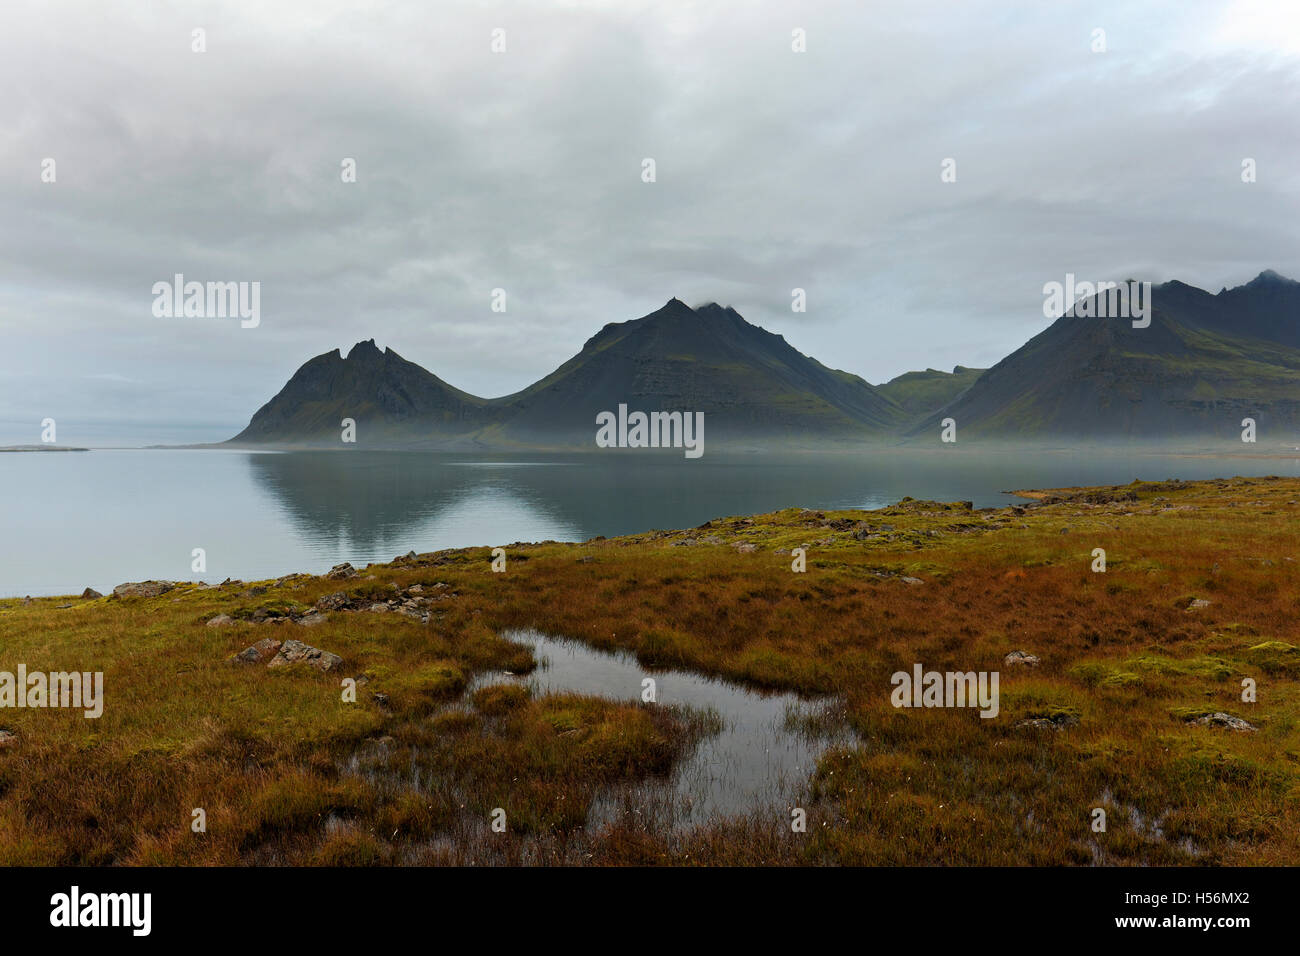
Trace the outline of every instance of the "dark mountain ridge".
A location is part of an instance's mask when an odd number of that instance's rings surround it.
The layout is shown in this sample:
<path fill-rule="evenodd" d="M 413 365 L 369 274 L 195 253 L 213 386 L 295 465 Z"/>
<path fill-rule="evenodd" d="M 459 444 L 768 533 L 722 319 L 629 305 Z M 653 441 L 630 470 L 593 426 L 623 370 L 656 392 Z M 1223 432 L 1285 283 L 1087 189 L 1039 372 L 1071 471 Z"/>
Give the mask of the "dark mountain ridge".
<path fill-rule="evenodd" d="M 1300 284 L 1268 270 L 1247 284 L 1215 294 L 1175 281 L 1152 287 L 1150 326 L 1136 329 L 1128 318 L 1080 317 L 1078 305 L 978 378 L 964 394 L 932 413 L 910 432 L 915 436 L 938 430 L 943 419 L 953 417 L 962 436 L 974 437 L 1176 441 L 1192 438 L 1240 439 L 1242 418 L 1250 417 L 1275 436 L 1300 430 Z M 1092 296 L 1094 314 L 1100 297 Z"/>
<path fill-rule="evenodd" d="M 625 322 L 607 324 L 585 343 L 581 351 L 540 381 L 519 392 L 496 399 L 485 399 L 460 391 L 389 349 L 381 353 L 371 340 L 359 343 L 343 358 L 337 349 L 306 362 L 229 444 L 338 447 L 344 417 L 356 421 L 359 447 L 581 447 L 593 444 L 597 414 L 627 405 L 629 411 L 703 412 L 712 442 L 750 442 L 790 436 L 811 443 L 887 434 L 902 418 L 899 407 L 858 376 L 829 368 L 792 348 L 783 337 L 746 322 L 734 309 L 710 303 L 694 309 L 675 298 L 653 313 Z"/>
<path fill-rule="evenodd" d="M 344 357 L 337 349 L 306 362 L 228 445 L 340 448 L 341 420 L 356 421 L 356 447 L 499 448 L 593 448 L 597 414 L 619 410 L 703 412 L 708 442 L 741 447 L 843 447 L 866 441 L 930 442 L 946 417 L 957 420 L 959 439 L 1167 442 L 1239 438 L 1242 418 L 1251 417 L 1272 436 L 1300 434 L 1300 284 L 1268 270 L 1241 286 L 1214 294 L 1174 280 L 1152 288 L 1150 325 L 1136 329 L 1128 318 L 1092 318 L 1078 304 L 990 369 L 908 372 L 878 387 L 798 352 L 781 336 L 749 323 L 733 309 L 712 302 L 693 309 L 675 298 L 645 317 L 605 325 L 571 358 L 541 380 L 511 395 L 489 400 L 461 391 L 393 351 L 363 340 Z"/>
<path fill-rule="evenodd" d="M 455 433 L 471 431 L 487 424 L 494 418 L 491 403 L 455 388 L 388 348 L 381 352 L 372 339 L 355 344 L 345 359 L 338 349 L 313 358 L 298 369 L 281 391 L 255 413 L 249 424 L 231 443 L 248 444 L 260 443 L 338 444 L 344 417 L 366 423 L 367 439 L 402 440 L 411 429 L 431 427 Z"/>

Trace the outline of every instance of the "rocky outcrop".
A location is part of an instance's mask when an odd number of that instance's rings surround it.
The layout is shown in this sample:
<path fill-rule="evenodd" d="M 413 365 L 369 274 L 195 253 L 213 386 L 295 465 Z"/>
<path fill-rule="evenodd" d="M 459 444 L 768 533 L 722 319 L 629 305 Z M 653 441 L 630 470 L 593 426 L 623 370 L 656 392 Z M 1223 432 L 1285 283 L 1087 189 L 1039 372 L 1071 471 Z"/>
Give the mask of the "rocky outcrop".
<path fill-rule="evenodd" d="M 314 607 L 315 617 L 322 619 L 324 612 L 339 611 L 381 613 L 399 613 L 422 622 L 429 621 L 432 606 L 455 596 L 446 583 L 439 582 L 427 587 L 419 584 L 413 585 L 405 590 L 394 590 L 392 597 L 386 600 L 377 600 L 372 597 L 355 597 L 341 591 L 328 594 L 318 599 Z M 299 623 L 305 624 L 316 623 L 307 619 L 314 615 L 299 619 Z"/>
<path fill-rule="evenodd" d="M 267 662 L 273 659 L 281 649 L 282 642 L 274 638 L 269 637 L 261 640 L 237 654 L 235 659 L 241 662 L 254 664 Z"/>
<path fill-rule="evenodd" d="M 1016 650 L 1007 654 L 1004 658 L 1003 662 L 1005 666 L 1018 666 L 1037 667 L 1041 663 L 1039 657 L 1020 650 Z"/>
<path fill-rule="evenodd" d="M 124 583 L 114 587 L 113 596 L 119 598 L 131 597 L 152 598 L 171 591 L 174 587 L 171 582 L 150 580 L 136 583 Z"/>
<path fill-rule="evenodd" d="M 341 666 L 344 659 L 336 654 L 309 645 L 301 641 L 291 639 L 283 642 L 274 658 L 269 662 L 268 667 L 280 667 L 298 663 L 305 663 L 323 672 L 329 672 Z"/>
<path fill-rule="evenodd" d="M 1238 732 L 1255 732 L 1258 728 L 1242 718 L 1223 712 L 1214 712 L 1189 719 L 1191 723 L 1202 726 L 1208 726 L 1232 730 Z"/>

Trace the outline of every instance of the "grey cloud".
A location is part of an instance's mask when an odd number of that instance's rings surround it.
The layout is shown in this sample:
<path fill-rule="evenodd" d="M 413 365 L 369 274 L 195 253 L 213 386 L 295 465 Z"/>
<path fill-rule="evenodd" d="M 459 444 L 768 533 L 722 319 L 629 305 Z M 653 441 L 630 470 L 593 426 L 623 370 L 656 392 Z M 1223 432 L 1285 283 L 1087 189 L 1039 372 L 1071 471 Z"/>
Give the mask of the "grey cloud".
<path fill-rule="evenodd" d="M 1300 277 L 1296 232 L 1300 133 L 1289 114 L 1300 90 L 1292 15 L 1268 29 L 1236 30 L 1241 3 L 898 4 L 815 3 L 439 5 L 325 2 L 174 4 L 154 14 L 90 2 L 18 0 L 0 42 L 0 81 L 10 93 L 0 135 L 0 328 L 0 419 L 22 422 L 56 407 L 70 419 L 227 422 L 236 428 L 309 356 L 373 336 L 459 387 L 484 395 L 509 394 L 551 371 L 603 324 L 643 315 L 674 295 L 694 304 L 717 298 L 823 361 L 880 382 L 910 368 L 991 364 L 1043 328 L 1041 284 L 1063 276 L 1177 278 L 1217 290 L 1270 267 Z M 264 323 L 254 331 L 215 319 L 154 319 L 150 286 L 179 272 L 193 279 L 261 281 Z M 938 165 L 949 155 L 958 161 L 958 183 L 941 184 Z M 808 289 L 809 313 L 790 313 L 790 288 Z M 43 157 L 58 160 L 58 184 L 38 182 Z M 790 53 L 790 29 L 807 28 L 809 52 Z M 1258 160 L 1259 183 L 1240 183 L 1240 160 Z M 508 53 L 489 52 L 489 30 L 506 28 Z M 190 53 L 190 29 L 207 29 L 208 53 Z M 357 158 L 359 182 L 339 182 L 342 158 Z M 1090 30 L 1105 27 L 1110 51 L 1090 53 Z M 510 311 L 490 312 L 489 293 L 505 287 Z M 658 183 L 639 181 L 644 156 L 658 161 Z"/>

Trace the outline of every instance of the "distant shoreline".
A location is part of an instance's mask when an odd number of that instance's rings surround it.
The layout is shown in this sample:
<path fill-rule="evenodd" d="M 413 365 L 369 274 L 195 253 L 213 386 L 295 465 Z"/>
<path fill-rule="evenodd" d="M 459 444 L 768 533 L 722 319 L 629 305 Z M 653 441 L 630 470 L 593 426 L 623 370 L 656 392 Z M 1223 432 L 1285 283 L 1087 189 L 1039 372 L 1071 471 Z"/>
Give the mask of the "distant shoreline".
<path fill-rule="evenodd" d="M 20 453 L 21 452 L 86 452 L 91 449 L 84 447 L 62 446 L 43 445 L 18 445 L 14 446 L 0 446 L 0 452 Z"/>
<path fill-rule="evenodd" d="M 1250 452 L 1194 448 L 1170 448 L 1146 445 L 1138 447 L 1107 443 L 1055 444 L 1017 443 L 974 440 L 952 445 L 876 442 L 856 444 L 799 445 L 762 447 L 722 444 L 710 454 L 717 458 L 812 457 L 822 456 L 843 457 L 867 454 L 1012 454 L 1020 452 L 1068 454 L 1101 453 L 1198 459 L 1300 461 L 1300 449 Z M 547 457 L 559 455 L 597 455 L 608 458 L 628 458 L 638 455 L 653 457 L 674 449 L 603 449 L 587 446 L 496 447 L 492 446 L 454 447 L 434 445 L 380 445 L 369 447 L 285 443 L 239 444 L 221 443 L 114 445 L 91 447 L 36 445 L 0 446 L 0 452 L 160 451 L 197 450 L 277 454 L 311 452 L 353 453 L 409 453 L 451 455 L 516 455 L 522 457 Z"/>

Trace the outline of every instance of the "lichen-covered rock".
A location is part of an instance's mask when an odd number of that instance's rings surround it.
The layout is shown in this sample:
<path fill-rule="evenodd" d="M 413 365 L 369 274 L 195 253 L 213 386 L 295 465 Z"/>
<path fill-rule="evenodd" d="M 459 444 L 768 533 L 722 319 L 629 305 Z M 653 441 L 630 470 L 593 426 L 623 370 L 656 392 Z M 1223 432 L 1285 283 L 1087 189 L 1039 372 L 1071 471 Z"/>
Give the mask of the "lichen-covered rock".
<path fill-rule="evenodd" d="M 278 667 L 303 662 L 321 671 L 328 672 L 342 665 L 343 660 L 340 656 L 309 645 L 301 641 L 291 639 L 284 642 L 278 653 L 269 663 L 268 667 Z"/>
<path fill-rule="evenodd" d="M 260 663 L 273 659 L 282 646 L 282 642 L 274 638 L 268 637 L 261 640 L 237 654 L 236 659 L 245 663 Z"/>
<path fill-rule="evenodd" d="M 1215 712 L 1210 714 L 1203 715 L 1192 719 L 1191 722 L 1198 725 L 1224 728 L 1239 732 L 1255 732 L 1258 728 L 1242 718 L 1223 712 Z"/>
<path fill-rule="evenodd" d="M 117 597 L 137 597 L 150 598 L 159 596 L 173 589 L 173 585 L 169 582 L 149 580 L 144 582 L 130 583 L 124 583 L 115 587 L 113 593 Z"/>
<path fill-rule="evenodd" d="M 211 627 L 220 627 L 229 625 L 234 623 L 234 619 L 230 616 L 225 614 L 218 614 L 206 622 L 206 626 Z"/>
<path fill-rule="evenodd" d="M 323 576 L 328 579 L 345 579 L 359 577 L 359 572 L 349 563 L 346 562 L 330 568 L 332 569 Z"/>
<path fill-rule="evenodd" d="M 338 610 L 346 607 L 349 603 L 348 595 L 344 592 L 336 592 L 322 597 L 316 602 L 315 607 L 319 610 Z"/>
<path fill-rule="evenodd" d="M 1039 657 L 1020 650 L 1016 650 L 1005 655 L 1003 663 L 1007 666 L 1020 666 L 1037 667 L 1041 662 Z"/>

